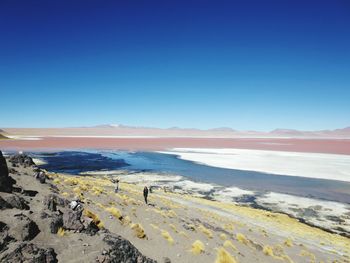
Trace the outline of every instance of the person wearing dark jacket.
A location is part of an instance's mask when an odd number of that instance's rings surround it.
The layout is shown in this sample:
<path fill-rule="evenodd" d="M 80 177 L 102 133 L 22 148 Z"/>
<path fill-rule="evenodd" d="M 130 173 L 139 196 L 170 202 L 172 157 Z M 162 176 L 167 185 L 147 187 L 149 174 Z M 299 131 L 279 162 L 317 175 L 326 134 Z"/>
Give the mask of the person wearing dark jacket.
<path fill-rule="evenodd" d="M 147 198 L 148 196 L 148 190 L 147 186 L 145 186 L 143 192 L 144 197 L 146 205 L 147 204 L 148 204 Z"/>

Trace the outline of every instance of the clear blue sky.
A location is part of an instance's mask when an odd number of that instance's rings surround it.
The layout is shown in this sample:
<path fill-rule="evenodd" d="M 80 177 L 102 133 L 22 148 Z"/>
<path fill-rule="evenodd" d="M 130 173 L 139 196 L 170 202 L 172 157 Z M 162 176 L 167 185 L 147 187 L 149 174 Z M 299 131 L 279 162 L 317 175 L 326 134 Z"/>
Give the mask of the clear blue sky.
<path fill-rule="evenodd" d="M 310 130 L 340 128 L 350 125 L 350 0 L 311 1 L 298 0 L 214 1 L 201 0 L 171 1 L 100 1 L 84 0 L 34 1 L 0 0 L 0 127 L 51 127 L 84 126 L 108 123 L 119 123 L 130 125 L 165 127 L 172 126 L 206 128 L 225 126 L 240 129 L 270 130 L 276 128 L 290 128 Z"/>

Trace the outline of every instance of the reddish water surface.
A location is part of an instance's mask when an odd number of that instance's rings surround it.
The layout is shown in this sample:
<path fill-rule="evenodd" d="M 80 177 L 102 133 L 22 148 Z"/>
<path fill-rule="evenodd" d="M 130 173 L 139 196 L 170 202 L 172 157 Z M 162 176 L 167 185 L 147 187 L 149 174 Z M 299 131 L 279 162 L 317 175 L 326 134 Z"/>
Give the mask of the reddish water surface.
<path fill-rule="evenodd" d="M 350 140 L 344 139 L 282 139 L 260 138 L 256 139 L 252 138 L 165 138 L 103 138 L 49 137 L 45 137 L 40 140 L 0 140 L 0 150 L 44 150 L 67 149 L 80 149 L 84 148 L 105 149 L 113 149 L 138 151 L 148 151 L 165 150 L 173 148 L 230 148 L 253 149 L 283 151 L 308 152 L 342 154 L 350 155 Z"/>

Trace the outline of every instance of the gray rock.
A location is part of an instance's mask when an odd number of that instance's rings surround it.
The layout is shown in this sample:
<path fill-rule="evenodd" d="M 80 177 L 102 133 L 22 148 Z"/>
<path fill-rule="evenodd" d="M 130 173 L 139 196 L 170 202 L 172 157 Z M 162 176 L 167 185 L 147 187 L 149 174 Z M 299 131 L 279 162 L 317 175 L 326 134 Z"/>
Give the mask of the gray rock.
<path fill-rule="evenodd" d="M 17 245 L 17 247 L 13 250 L 0 257 L 0 262 L 15 263 L 21 262 L 32 263 L 54 263 L 58 262 L 56 258 L 56 254 L 54 250 L 51 248 L 40 248 L 33 244 L 24 242 Z"/>
<path fill-rule="evenodd" d="M 45 183 L 47 177 L 44 171 L 39 170 L 39 171 L 36 172 L 35 177 L 38 181 L 39 179 L 39 182 L 43 184 L 44 183 Z"/>
<path fill-rule="evenodd" d="M 11 236 L 9 236 L 8 230 L 9 230 L 8 226 L 4 223 L 0 221 L 0 252 L 1 252 L 6 249 L 9 243 L 14 240 Z"/>
<path fill-rule="evenodd" d="M 59 215 L 53 215 L 50 222 L 50 232 L 54 234 L 56 234 L 57 233 L 59 228 L 62 227 L 63 227 L 63 217 L 60 213 Z"/>
<path fill-rule="evenodd" d="M 91 236 L 95 235 L 99 230 L 98 226 L 95 223 L 91 218 L 87 217 L 84 216 L 82 219 L 83 227 L 84 225 L 84 230 L 82 232 Z"/>
<path fill-rule="evenodd" d="M 0 192 L 12 192 L 12 187 L 16 182 L 13 178 L 9 176 L 9 173 L 6 161 L 2 154 L 1 150 L 0 153 Z"/>
<path fill-rule="evenodd" d="M 11 208 L 12 208 L 10 204 L 8 204 L 0 195 L 0 210 Z"/>
<path fill-rule="evenodd" d="M 171 261 L 168 257 L 164 257 L 163 260 L 164 263 L 171 263 Z"/>
<path fill-rule="evenodd" d="M 4 208 L 13 208 L 22 209 L 28 210 L 29 208 L 26 201 L 21 197 L 18 196 L 14 194 L 5 193 L 1 193 L 0 196 L 0 203 L 6 202 L 5 203 L 8 205 Z M 0 205 L 0 209 L 2 207 L 1 203 Z"/>
<path fill-rule="evenodd" d="M 98 262 L 117 263 L 117 262 L 130 263 L 156 263 L 157 261 L 151 259 L 141 254 L 136 247 L 132 245 L 129 241 L 117 235 L 108 234 L 104 237 L 103 241 L 107 243 L 110 247 L 105 255 L 100 256 L 97 258 Z"/>
<path fill-rule="evenodd" d="M 44 204 L 50 211 L 50 207 L 52 204 L 52 202 L 56 202 L 54 203 L 58 206 L 65 207 L 69 205 L 69 201 L 67 199 L 57 196 L 59 195 L 53 194 L 49 194 L 51 195 L 46 196 L 44 200 Z"/>
<path fill-rule="evenodd" d="M 35 165 L 35 164 L 32 158 L 29 156 L 25 154 L 17 154 L 15 155 L 14 155 L 9 158 L 9 162 L 16 165 L 21 165 L 25 167 L 31 166 Z"/>
<path fill-rule="evenodd" d="M 11 236 L 15 238 L 16 240 L 21 241 L 27 241 L 31 240 L 35 237 L 40 233 L 40 231 L 36 223 L 29 218 L 25 215 L 21 214 L 14 216 L 13 222 L 13 226 L 11 226 L 9 231 Z"/>
<path fill-rule="evenodd" d="M 72 230 L 81 231 L 85 228 L 80 220 L 82 215 L 82 210 L 75 211 L 71 210 L 66 210 L 68 211 L 63 214 L 63 226 L 65 229 Z"/>

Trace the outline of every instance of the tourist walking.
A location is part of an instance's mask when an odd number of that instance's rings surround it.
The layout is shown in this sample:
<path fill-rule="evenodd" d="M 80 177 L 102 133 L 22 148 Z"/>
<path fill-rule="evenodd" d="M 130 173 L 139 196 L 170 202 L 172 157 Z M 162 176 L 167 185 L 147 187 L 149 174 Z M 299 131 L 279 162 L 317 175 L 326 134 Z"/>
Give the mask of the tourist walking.
<path fill-rule="evenodd" d="M 148 190 L 147 186 L 145 186 L 143 192 L 145 203 L 148 204 L 147 198 L 148 196 Z"/>

